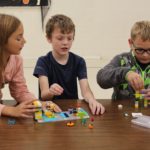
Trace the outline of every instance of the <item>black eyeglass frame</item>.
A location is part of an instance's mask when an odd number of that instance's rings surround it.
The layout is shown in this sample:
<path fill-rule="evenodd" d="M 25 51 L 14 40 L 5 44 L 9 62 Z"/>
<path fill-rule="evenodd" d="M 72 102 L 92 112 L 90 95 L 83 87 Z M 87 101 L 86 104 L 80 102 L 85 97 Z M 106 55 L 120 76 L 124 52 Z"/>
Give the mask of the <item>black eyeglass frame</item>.
<path fill-rule="evenodd" d="M 141 48 L 137 48 L 134 44 L 133 42 L 132 44 L 136 53 L 139 54 L 144 54 L 145 52 L 150 55 L 150 48 L 148 49 Z"/>

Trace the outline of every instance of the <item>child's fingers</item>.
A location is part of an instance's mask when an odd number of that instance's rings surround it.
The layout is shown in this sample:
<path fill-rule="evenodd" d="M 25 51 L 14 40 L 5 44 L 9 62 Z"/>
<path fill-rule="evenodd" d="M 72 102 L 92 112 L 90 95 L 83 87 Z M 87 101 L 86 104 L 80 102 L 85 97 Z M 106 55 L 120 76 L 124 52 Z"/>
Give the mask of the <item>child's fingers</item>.
<path fill-rule="evenodd" d="M 55 95 L 61 95 L 63 91 L 57 88 L 55 89 L 54 90 Z"/>
<path fill-rule="evenodd" d="M 150 94 L 149 96 L 145 96 L 146 101 L 147 100 L 150 100 Z"/>
<path fill-rule="evenodd" d="M 144 87 L 144 81 L 140 78 L 142 77 L 139 77 L 138 82 L 139 90 L 143 89 Z"/>
<path fill-rule="evenodd" d="M 144 85 L 143 80 L 139 77 L 135 78 L 131 81 L 131 84 L 135 91 L 136 90 L 137 91 L 138 89 L 138 91 L 142 89 L 143 89 Z"/>
<path fill-rule="evenodd" d="M 101 107 L 99 106 L 97 106 L 96 109 L 96 115 L 97 115 L 101 114 L 100 109 L 101 111 Z"/>
<path fill-rule="evenodd" d="M 64 93 L 63 92 L 63 88 L 60 86 L 58 86 L 54 89 L 60 94 Z"/>
<path fill-rule="evenodd" d="M 101 105 L 101 111 L 100 109 L 101 113 L 102 115 L 105 111 L 105 108 Z"/>
<path fill-rule="evenodd" d="M 29 113 L 33 113 L 39 110 L 40 109 L 26 109 L 25 112 Z"/>
<path fill-rule="evenodd" d="M 57 112 L 61 112 L 62 111 L 59 106 L 55 104 L 54 111 Z"/>
<path fill-rule="evenodd" d="M 51 92 L 55 95 L 61 95 L 63 92 L 63 88 L 58 85 L 54 85 L 56 86 L 52 86 L 50 89 Z"/>
<path fill-rule="evenodd" d="M 60 90 L 63 91 L 63 88 L 59 85 L 57 83 L 56 87 Z"/>
<path fill-rule="evenodd" d="M 94 113 L 93 106 L 90 102 L 89 105 L 90 109 L 92 112 L 93 115 Z"/>
<path fill-rule="evenodd" d="M 38 107 L 34 105 L 26 105 L 27 106 L 24 108 L 30 109 L 34 109 Z"/>
<path fill-rule="evenodd" d="M 22 102 L 22 104 L 27 105 L 31 104 L 36 100 L 29 100 Z"/>
<path fill-rule="evenodd" d="M 99 103 L 98 103 L 95 110 L 96 110 L 96 115 L 99 115 L 104 113 L 105 112 L 105 108 Z"/>
<path fill-rule="evenodd" d="M 33 118 L 33 115 L 27 114 L 22 114 L 21 117 L 24 118 Z"/>
<path fill-rule="evenodd" d="M 149 89 L 145 95 L 145 98 L 148 100 L 150 100 L 150 92 Z"/>
<path fill-rule="evenodd" d="M 150 89 L 143 89 L 139 92 L 142 94 L 147 94 L 149 90 Z"/>

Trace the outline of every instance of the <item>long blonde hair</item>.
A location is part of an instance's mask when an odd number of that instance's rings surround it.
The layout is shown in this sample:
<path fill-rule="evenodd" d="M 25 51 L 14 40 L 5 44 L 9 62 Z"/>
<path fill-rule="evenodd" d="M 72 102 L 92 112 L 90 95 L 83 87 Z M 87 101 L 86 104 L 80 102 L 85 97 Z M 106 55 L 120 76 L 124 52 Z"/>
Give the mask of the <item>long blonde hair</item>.
<path fill-rule="evenodd" d="M 21 23 L 19 19 L 11 15 L 4 14 L 0 14 L 0 87 L 1 89 L 4 82 L 4 77 L 3 75 L 7 61 L 4 55 L 5 47 L 8 42 L 9 37 L 11 36 L 13 32 L 15 32 Z"/>

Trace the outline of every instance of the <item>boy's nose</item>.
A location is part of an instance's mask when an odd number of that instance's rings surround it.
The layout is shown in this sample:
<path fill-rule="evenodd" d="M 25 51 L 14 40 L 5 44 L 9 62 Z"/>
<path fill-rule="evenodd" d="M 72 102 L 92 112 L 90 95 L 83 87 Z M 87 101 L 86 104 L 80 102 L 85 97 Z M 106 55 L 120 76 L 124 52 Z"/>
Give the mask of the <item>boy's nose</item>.
<path fill-rule="evenodd" d="M 63 44 L 67 44 L 68 42 L 67 38 L 66 40 L 65 38 L 63 41 Z"/>
<path fill-rule="evenodd" d="M 150 55 L 146 52 L 144 52 L 143 55 L 144 56 L 146 57 Z"/>

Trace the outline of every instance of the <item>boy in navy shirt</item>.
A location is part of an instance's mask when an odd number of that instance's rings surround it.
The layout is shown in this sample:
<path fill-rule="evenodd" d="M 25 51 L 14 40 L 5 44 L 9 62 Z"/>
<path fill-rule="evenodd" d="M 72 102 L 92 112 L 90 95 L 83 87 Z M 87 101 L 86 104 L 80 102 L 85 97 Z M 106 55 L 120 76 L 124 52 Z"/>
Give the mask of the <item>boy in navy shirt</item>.
<path fill-rule="evenodd" d="M 78 99 L 77 78 L 78 78 L 81 90 L 82 95 L 85 100 L 85 101 L 89 103 L 89 106 L 93 114 L 100 115 L 98 114 L 103 114 L 105 109 L 104 108 L 100 103 L 96 101 L 89 86 L 89 84 L 87 78 L 87 72 L 85 60 L 81 57 L 69 51 L 72 45 L 73 39 L 74 41 L 75 30 L 75 26 L 71 19 L 68 17 L 64 15 L 56 15 L 51 17 L 48 21 L 46 25 L 46 34 L 48 42 L 52 45 L 53 50 L 51 51 L 46 55 L 39 58 L 35 67 L 34 73 L 34 77 L 35 76 L 39 78 L 40 90 L 40 97 L 42 100 L 59 99 Z M 56 104 L 55 111 L 57 112 L 61 111 L 61 109 Z"/>

